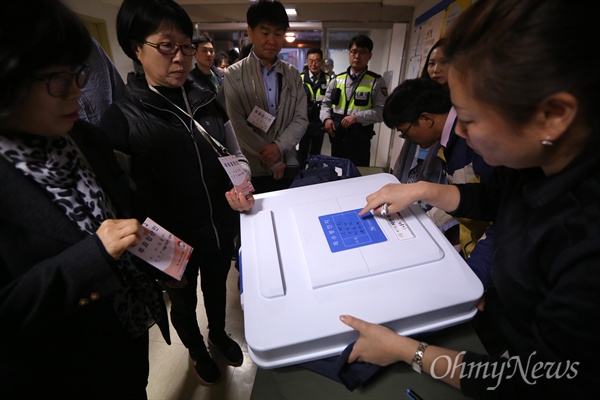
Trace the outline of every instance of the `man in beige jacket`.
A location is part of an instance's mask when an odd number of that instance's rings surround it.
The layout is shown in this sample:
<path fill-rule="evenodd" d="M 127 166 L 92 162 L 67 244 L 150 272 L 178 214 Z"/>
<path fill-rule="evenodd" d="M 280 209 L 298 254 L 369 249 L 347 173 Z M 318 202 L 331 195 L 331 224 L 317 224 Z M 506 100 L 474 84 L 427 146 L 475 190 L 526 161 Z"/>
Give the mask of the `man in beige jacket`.
<path fill-rule="evenodd" d="M 249 56 L 230 66 L 226 72 L 224 86 L 228 114 L 235 130 L 242 151 L 249 161 L 255 194 L 288 188 L 298 170 L 298 160 L 296 146 L 306 131 L 308 124 L 306 94 L 297 68 L 280 59 L 278 55 L 283 46 L 285 32 L 289 27 L 289 21 L 283 5 L 277 0 L 259 0 L 251 5 L 247 12 L 248 34 L 253 47 Z"/>

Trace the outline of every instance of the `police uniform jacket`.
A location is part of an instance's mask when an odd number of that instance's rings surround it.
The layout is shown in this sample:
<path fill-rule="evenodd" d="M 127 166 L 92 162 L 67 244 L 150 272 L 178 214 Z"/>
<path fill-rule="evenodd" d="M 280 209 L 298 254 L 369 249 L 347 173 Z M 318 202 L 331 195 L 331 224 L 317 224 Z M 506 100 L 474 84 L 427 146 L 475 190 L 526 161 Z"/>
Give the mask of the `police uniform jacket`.
<path fill-rule="evenodd" d="M 324 98 L 331 77 L 323 71 L 321 71 L 317 80 L 317 82 L 312 82 L 310 72 L 305 72 L 301 74 L 301 77 L 306 89 L 307 97 L 307 114 L 309 121 L 309 126 L 307 130 L 307 134 L 316 135 L 324 134 L 323 125 L 320 119 L 320 112 L 321 104 Z"/>
<path fill-rule="evenodd" d="M 357 117 L 357 123 L 366 126 L 372 125 L 383 121 L 383 110 L 387 94 L 387 86 L 383 77 L 371 71 L 367 70 L 363 71 L 352 79 L 350 72 L 350 67 L 346 72 L 336 75 L 334 79 L 331 79 L 321 106 L 320 118 L 323 123 L 328 119 L 342 119 L 333 115 L 335 114 L 343 116 L 352 114 Z M 336 89 L 339 89 L 339 99 L 335 98 Z"/>

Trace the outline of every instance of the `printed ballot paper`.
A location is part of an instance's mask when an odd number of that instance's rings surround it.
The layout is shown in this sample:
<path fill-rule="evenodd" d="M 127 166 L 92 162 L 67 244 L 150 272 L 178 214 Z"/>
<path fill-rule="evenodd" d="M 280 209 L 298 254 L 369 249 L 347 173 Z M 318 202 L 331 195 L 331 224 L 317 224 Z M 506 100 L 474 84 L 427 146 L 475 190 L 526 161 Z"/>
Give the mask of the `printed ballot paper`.
<path fill-rule="evenodd" d="M 180 281 L 191 255 L 193 248 L 169 232 L 149 218 L 147 218 L 142 225 L 148 230 L 146 237 L 137 245 L 128 249 L 128 251 L 147 262 L 156 268 Z"/>
<path fill-rule="evenodd" d="M 237 159 L 237 157 L 233 155 L 224 156 L 218 158 L 227 173 L 237 192 L 241 192 L 244 196 L 248 196 L 255 190 L 251 183 L 247 176 L 246 171 L 242 167 Z"/>

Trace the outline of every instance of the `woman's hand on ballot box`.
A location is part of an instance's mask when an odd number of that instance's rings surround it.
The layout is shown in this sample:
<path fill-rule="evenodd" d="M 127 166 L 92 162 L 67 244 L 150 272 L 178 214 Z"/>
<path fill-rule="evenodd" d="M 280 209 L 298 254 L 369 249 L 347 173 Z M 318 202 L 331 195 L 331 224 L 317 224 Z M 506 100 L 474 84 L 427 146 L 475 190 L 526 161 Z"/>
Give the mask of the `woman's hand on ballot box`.
<path fill-rule="evenodd" d="M 357 215 L 362 216 L 371 211 L 374 215 L 385 215 L 390 213 L 399 212 L 419 200 L 448 212 L 454 211 L 458 206 L 460 195 L 458 189 L 452 185 L 448 185 L 436 184 L 423 181 L 406 184 L 386 184 L 382 188 L 366 197 L 367 204 Z"/>

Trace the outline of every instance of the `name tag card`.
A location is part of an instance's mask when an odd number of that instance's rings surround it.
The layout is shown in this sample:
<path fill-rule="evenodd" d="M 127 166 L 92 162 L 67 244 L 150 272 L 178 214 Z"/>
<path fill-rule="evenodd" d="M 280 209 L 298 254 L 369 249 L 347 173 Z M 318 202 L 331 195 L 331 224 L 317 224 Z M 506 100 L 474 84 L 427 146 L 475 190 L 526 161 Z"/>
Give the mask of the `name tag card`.
<path fill-rule="evenodd" d="M 274 121 L 275 117 L 270 114 L 266 111 L 257 106 L 255 106 L 252 111 L 252 112 L 247 119 L 249 123 L 265 133 L 267 132 Z"/>

